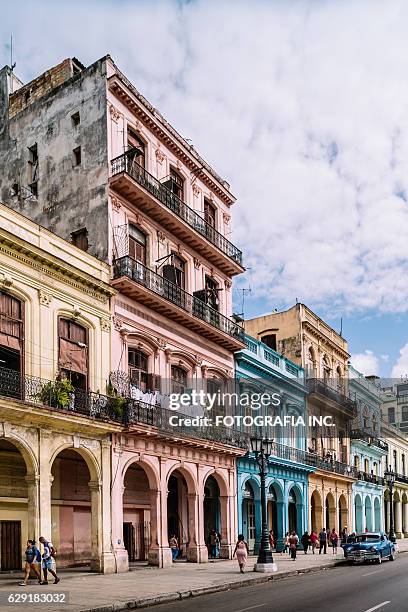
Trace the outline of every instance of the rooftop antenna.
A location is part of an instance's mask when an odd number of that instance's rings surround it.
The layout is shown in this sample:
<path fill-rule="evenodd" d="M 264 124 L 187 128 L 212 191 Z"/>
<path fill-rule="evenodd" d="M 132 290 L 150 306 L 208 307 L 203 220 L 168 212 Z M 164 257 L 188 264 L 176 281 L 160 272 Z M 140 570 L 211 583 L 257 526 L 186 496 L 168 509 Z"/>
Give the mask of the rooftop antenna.
<path fill-rule="evenodd" d="M 238 291 L 242 291 L 241 311 L 242 312 L 236 314 L 243 319 L 244 319 L 244 315 L 245 295 L 246 293 L 250 295 L 252 290 L 251 287 L 250 277 L 249 280 L 248 287 L 240 289 L 238 289 Z M 246 269 L 250 271 L 253 268 L 248 268 Z"/>
<path fill-rule="evenodd" d="M 13 71 L 16 65 L 15 61 L 13 64 L 13 37 L 11 34 L 10 39 L 10 61 L 11 71 Z"/>

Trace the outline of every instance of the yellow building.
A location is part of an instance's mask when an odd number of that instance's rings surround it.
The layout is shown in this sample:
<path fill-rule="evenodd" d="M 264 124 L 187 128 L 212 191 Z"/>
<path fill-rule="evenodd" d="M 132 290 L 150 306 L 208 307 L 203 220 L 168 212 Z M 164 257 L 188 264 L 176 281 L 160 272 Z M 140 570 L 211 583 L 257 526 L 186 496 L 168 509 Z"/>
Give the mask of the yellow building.
<path fill-rule="evenodd" d="M 119 430 L 118 408 L 112 398 L 105 395 L 110 368 L 110 298 L 116 291 L 109 286 L 109 266 L 8 208 L 0 204 L 0 546 L 0 567 L 2 571 L 21 568 L 27 539 L 45 537 L 52 540 L 58 551 L 58 566 L 89 562 L 93 570 L 108 572 L 115 571 L 110 538 L 110 432 Z"/>
<path fill-rule="evenodd" d="M 309 475 L 309 528 L 318 531 L 324 527 L 340 531 L 346 526 L 350 529 L 352 522 L 352 485 L 355 480 L 355 469 L 349 465 L 350 449 L 349 431 L 351 421 L 356 413 L 356 405 L 349 392 L 348 385 L 348 366 L 349 354 L 346 340 L 303 304 L 297 304 L 286 311 L 255 318 L 245 322 L 245 331 L 304 368 L 306 373 L 308 390 L 307 403 L 307 416 L 316 418 L 315 424 L 323 417 L 330 417 L 334 427 L 315 425 L 308 427 L 308 450 L 315 463 L 316 473 Z"/>

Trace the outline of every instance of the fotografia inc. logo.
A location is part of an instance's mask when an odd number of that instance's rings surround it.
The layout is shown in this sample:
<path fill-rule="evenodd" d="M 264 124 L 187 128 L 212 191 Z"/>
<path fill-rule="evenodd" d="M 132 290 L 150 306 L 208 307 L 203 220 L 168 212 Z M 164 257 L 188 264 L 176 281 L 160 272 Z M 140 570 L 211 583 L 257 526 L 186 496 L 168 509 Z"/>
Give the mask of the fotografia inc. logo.
<path fill-rule="evenodd" d="M 209 393 L 202 390 L 198 391 L 192 390 L 187 393 L 173 393 L 169 395 L 168 409 L 177 413 L 169 417 L 169 424 L 174 427 L 181 426 L 213 426 L 234 427 L 239 429 L 246 428 L 261 427 L 290 429 L 292 428 L 319 427 L 324 429 L 336 427 L 332 416 L 306 416 L 304 406 L 300 405 L 295 408 L 291 405 L 287 406 L 280 393 L 248 393 L 224 392 Z"/>

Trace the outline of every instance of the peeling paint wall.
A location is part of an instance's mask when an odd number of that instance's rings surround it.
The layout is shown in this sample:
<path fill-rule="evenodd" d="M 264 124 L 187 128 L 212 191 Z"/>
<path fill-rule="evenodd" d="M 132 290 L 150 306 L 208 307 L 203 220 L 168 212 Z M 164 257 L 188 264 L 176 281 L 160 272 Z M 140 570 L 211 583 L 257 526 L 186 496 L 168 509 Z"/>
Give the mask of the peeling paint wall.
<path fill-rule="evenodd" d="M 89 247 L 88 252 L 102 260 L 108 260 L 108 170 L 106 64 L 105 60 L 100 60 L 88 68 L 66 80 L 66 64 L 60 64 L 64 79 L 55 81 L 55 87 L 51 88 L 51 80 L 43 75 L 23 87 L 9 98 L 10 77 L 6 69 L 0 70 L 0 199 L 8 206 L 67 240 L 71 240 L 71 233 L 86 227 L 88 231 Z M 42 94 L 10 118 L 8 104 L 16 104 L 19 95 L 24 97 L 24 90 L 43 79 Z M 36 144 L 38 153 L 38 197 L 33 196 L 30 189 L 30 147 Z M 76 166 L 73 150 L 81 146 L 81 163 Z M 79 112 L 79 124 L 75 125 L 72 115 Z"/>

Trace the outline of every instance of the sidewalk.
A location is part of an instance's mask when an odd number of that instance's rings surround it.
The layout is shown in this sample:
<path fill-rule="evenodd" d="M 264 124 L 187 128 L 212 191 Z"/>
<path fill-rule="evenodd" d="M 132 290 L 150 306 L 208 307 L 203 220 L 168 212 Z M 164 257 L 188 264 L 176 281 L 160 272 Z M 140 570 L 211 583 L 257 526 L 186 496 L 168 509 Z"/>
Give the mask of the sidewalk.
<path fill-rule="evenodd" d="M 44 592 L 67 593 L 70 603 L 58 604 L 44 604 L 40 607 L 54 611 L 91 612 L 112 612 L 151 605 L 228 589 L 280 579 L 290 575 L 330 569 L 343 562 L 343 554 L 334 555 L 329 550 L 326 555 L 298 553 L 297 561 L 291 561 L 287 555 L 273 555 L 278 567 L 278 572 L 273 574 L 259 574 L 252 571 L 257 557 L 250 557 L 244 575 L 240 574 L 236 560 L 210 562 L 206 564 L 175 563 L 172 567 L 167 569 L 145 568 L 123 574 L 101 575 L 84 572 L 67 570 L 61 573 L 61 583 L 57 586 L 51 585 L 42 587 L 33 582 L 29 587 L 18 587 L 19 574 L 0 577 L 0 592 L 16 592 L 33 593 Z M 408 540 L 399 540 L 399 553 L 408 552 Z M 19 612 L 26 611 L 29 604 L 12 606 L 13 610 Z"/>

